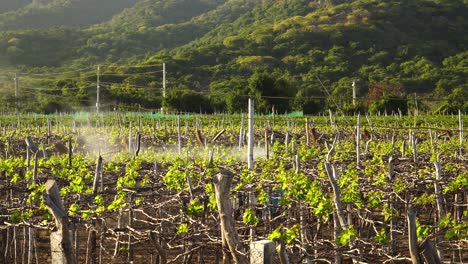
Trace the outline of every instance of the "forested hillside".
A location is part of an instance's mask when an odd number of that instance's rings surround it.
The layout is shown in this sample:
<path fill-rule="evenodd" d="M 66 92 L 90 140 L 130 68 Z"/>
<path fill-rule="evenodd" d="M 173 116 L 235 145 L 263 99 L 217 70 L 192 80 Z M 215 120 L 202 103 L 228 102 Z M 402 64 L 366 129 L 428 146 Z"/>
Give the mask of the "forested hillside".
<path fill-rule="evenodd" d="M 140 0 L 44 0 L 28 0 L 30 1 L 21 0 L 13 2 L 8 2 L 11 0 L 6 0 L 6 3 L 0 4 L 0 26 L 0 30 L 17 30 L 30 29 L 47 28 L 57 26 L 69 26 L 73 27 L 90 26 L 96 23 L 100 23 L 109 20 L 113 16 L 121 12 L 125 8 L 131 7 Z"/>
<path fill-rule="evenodd" d="M 438 111 L 468 111 L 468 33 L 468 2 L 461 0 L 387 0 L 326 1 L 294 0 L 283 1 L 271 0 L 258 1 L 244 0 L 169 0 L 113 1 L 112 9 L 102 16 L 98 15 L 106 1 L 93 4 L 87 0 L 75 1 L 50 1 L 40 12 L 50 20 L 26 18 L 8 22 L 8 17 L 21 14 L 31 6 L 24 7 L 0 15 L 0 25 L 8 29 L 27 28 L 23 30 L 8 30 L 0 32 L 0 66 L 10 72 L 18 72 L 23 75 L 21 82 L 31 92 L 21 94 L 22 110 L 42 112 L 83 109 L 94 105 L 97 65 L 101 65 L 101 100 L 105 109 L 141 107 L 156 110 L 162 105 L 178 111 L 242 111 L 246 96 L 255 96 L 257 110 L 266 113 L 274 106 L 277 112 L 303 111 L 310 114 L 330 108 L 346 112 L 361 111 L 407 111 L 412 109 Z M 6 74 L 0 81 L 2 99 L 11 102 L 4 107 L 11 107 L 12 89 L 11 74 Z M 83 17 L 80 23 L 56 19 L 50 14 L 59 14 L 84 13 L 84 7 L 95 10 Z M 167 68 L 167 98 L 162 98 L 162 62 Z M 356 103 L 352 105 L 352 86 L 354 80 L 358 97 Z M 53 78 L 35 78 L 37 73 L 46 76 L 52 72 L 58 72 Z M 130 67 L 110 67 L 113 62 Z M 70 99 L 57 102 L 57 97 Z"/>
<path fill-rule="evenodd" d="M 17 9 L 31 3 L 31 0 L 2 0 L 4 1 L 0 1 L 0 14 L 6 12 Z"/>

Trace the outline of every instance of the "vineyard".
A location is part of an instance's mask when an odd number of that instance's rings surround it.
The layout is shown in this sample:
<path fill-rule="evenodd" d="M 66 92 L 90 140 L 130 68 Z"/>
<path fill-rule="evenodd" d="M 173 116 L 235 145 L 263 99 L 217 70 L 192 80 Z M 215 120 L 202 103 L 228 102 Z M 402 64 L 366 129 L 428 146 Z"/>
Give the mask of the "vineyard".
<path fill-rule="evenodd" d="M 247 263 L 250 258 L 249 243 L 267 238 L 275 242 L 278 263 L 468 263 L 468 163 L 466 157 L 468 146 L 463 123 L 467 121 L 467 115 L 437 116 L 404 116 L 400 115 L 370 116 L 342 116 L 331 112 L 321 116 L 295 117 L 276 115 L 257 116 L 250 121 L 247 115 L 169 115 L 115 112 L 102 114 L 0 116 L 0 263 L 51 263 L 54 253 L 51 247 L 51 236 L 63 229 L 76 263 Z M 249 120 L 253 126 L 253 137 L 249 135 Z"/>

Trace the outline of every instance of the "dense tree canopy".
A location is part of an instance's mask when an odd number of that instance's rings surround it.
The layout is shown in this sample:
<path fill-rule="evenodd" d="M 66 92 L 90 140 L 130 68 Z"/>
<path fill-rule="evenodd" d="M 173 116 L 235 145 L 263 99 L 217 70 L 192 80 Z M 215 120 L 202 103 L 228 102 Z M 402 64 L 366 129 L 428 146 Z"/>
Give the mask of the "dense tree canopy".
<path fill-rule="evenodd" d="M 244 110 L 247 96 L 255 97 L 257 111 L 267 113 L 274 109 L 279 113 L 298 110 L 313 114 L 328 107 L 346 112 L 361 111 L 404 110 L 415 107 L 408 98 L 416 95 L 429 110 L 452 112 L 466 106 L 468 56 L 467 52 L 468 4 L 462 0 L 395 0 L 383 1 L 369 0 L 325 1 L 297 0 L 284 1 L 206 0 L 155 0 L 143 1 L 119 0 L 107 14 L 108 21 L 88 27 L 72 28 L 66 23 L 54 22 L 57 27 L 49 27 L 39 22 L 33 27 L 23 18 L 16 21 L 11 28 L 28 28 L 23 30 L 0 31 L 0 66 L 9 72 L 18 71 L 24 76 L 21 82 L 30 87 L 48 87 L 47 93 L 36 89 L 34 98 L 22 92 L 23 111 L 73 110 L 94 106 L 97 65 L 126 64 L 128 68 L 106 68 L 108 76 L 103 76 L 102 100 L 108 107 L 143 107 L 157 110 L 164 104 L 173 110 L 203 112 L 220 111 L 239 112 Z M 36 21 L 47 14 L 65 14 L 82 10 L 87 0 L 75 1 L 49 1 Z M 20 15 L 27 7 L 0 4 L 0 27 L 9 23 L 8 17 Z M 0 78 L 0 93 L 4 101 L 11 97 L 12 77 L 10 73 Z M 137 65 L 160 65 L 166 62 L 168 98 L 162 99 L 162 68 L 133 68 Z M 53 78 L 73 81 L 60 83 L 30 78 L 34 74 L 49 74 L 60 71 Z M 379 97 L 375 97 L 377 87 L 402 87 L 398 93 L 387 92 Z M 73 99 L 54 104 L 49 94 Z M 357 102 L 352 104 L 352 82 L 356 82 Z M 126 5 L 132 7 L 119 12 Z M 92 15 L 101 11 L 96 7 Z"/>

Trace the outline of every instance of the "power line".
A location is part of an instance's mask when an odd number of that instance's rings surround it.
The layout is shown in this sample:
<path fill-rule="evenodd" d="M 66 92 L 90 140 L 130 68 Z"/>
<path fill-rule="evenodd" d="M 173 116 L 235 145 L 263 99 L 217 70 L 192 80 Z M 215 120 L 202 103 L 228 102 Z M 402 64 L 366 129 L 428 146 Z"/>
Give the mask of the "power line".
<path fill-rule="evenodd" d="M 123 83 L 106 82 L 102 82 L 100 83 L 106 85 L 104 86 L 110 87 L 112 85 L 118 85 L 127 87 L 136 88 L 151 90 L 163 90 L 163 88 L 152 87 L 136 85 Z"/>
<path fill-rule="evenodd" d="M 63 74 L 74 73 L 89 70 L 93 68 L 92 66 L 84 68 L 69 71 L 59 72 L 41 73 L 30 73 L 27 75 L 38 76 L 43 76 L 54 75 Z"/>
<path fill-rule="evenodd" d="M 93 100 L 87 99 L 78 99 L 73 97 L 69 97 L 61 95 L 57 95 L 44 93 L 36 93 L 29 91 L 24 91 L 24 93 L 33 95 L 38 96 L 54 97 L 56 98 L 65 99 L 69 101 L 82 102 L 93 102 Z"/>
<path fill-rule="evenodd" d="M 27 76 L 27 75 L 20 77 L 22 78 L 31 80 L 35 80 L 39 81 L 43 80 L 48 81 L 53 81 L 57 80 L 61 81 L 70 80 L 77 80 L 89 77 L 94 77 L 97 75 L 93 74 L 89 74 L 87 75 L 82 75 L 74 77 L 67 77 L 65 78 L 56 76 L 55 78 L 36 78 L 33 76 Z"/>
<path fill-rule="evenodd" d="M 105 66 L 109 68 L 139 68 L 152 67 L 161 66 L 164 64 L 158 64 L 140 65 L 124 65 L 106 64 L 101 64 L 101 66 Z"/>
<path fill-rule="evenodd" d="M 140 75 L 156 73 L 163 72 L 162 70 L 158 70 L 158 71 L 145 72 L 141 73 L 102 73 L 101 76 L 129 76 Z"/>
<path fill-rule="evenodd" d="M 22 90 L 39 91 L 61 91 L 62 89 L 71 90 L 79 90 L 94 87 L 94 85 L 88 85 L 90 86 L 76 87 L 60 87 L 54 88 L 36 87 L 23 87 L 22 85 L 21 90 L 24 91 Z"/>

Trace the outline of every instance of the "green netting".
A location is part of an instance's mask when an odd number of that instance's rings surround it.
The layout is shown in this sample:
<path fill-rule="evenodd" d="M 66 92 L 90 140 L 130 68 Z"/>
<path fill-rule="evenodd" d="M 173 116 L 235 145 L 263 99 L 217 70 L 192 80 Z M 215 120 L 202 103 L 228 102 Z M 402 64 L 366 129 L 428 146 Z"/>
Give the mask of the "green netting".
<path fill-rule="evenodd" d="M 303 112 L 301 111 L 295 111 L 297 112 L 292 112 L 288 114 L 287 115 L 287 116 L 294 117 L 301 117 L 303 116 Z"/>

